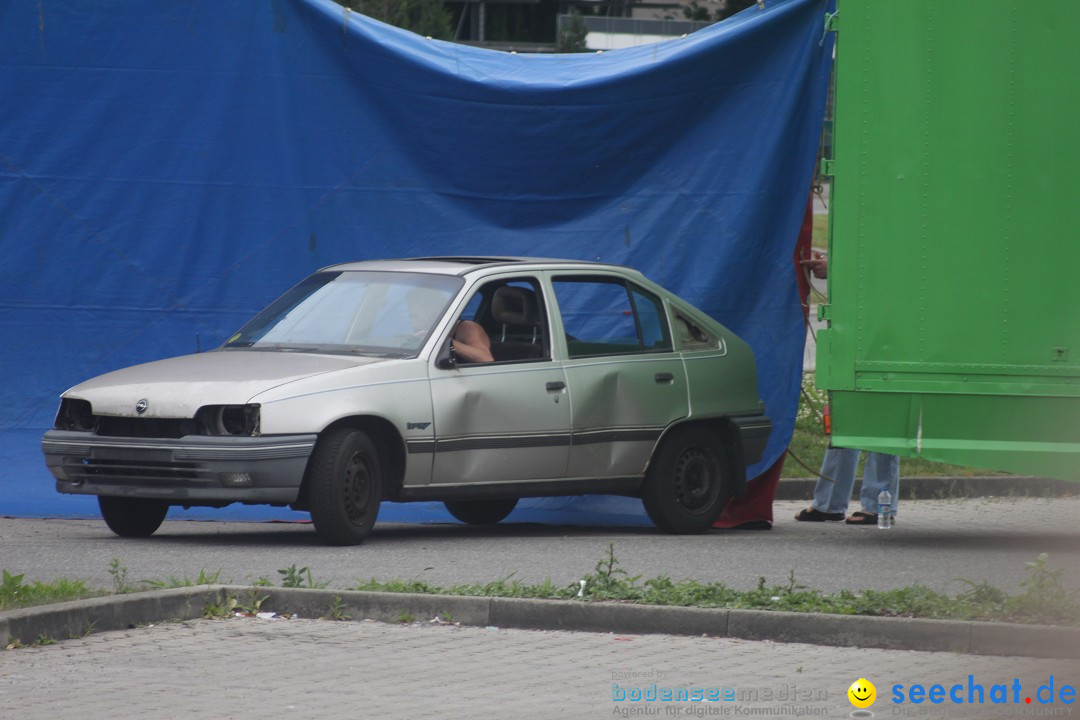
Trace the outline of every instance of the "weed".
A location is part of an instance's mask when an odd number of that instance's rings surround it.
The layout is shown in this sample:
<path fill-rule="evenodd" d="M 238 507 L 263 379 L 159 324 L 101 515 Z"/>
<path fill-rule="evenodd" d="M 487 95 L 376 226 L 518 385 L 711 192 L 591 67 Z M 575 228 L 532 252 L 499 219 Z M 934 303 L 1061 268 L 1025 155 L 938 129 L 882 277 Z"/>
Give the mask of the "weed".
<path fill-rule="evenodd" d="M 37 647 L 57 644 L 58 641 L 53 638 L 49 636 L 44 634 L 40 634 L 34 639 L 33 646 Z"/>
<path fill-rule="evenodd" d="M 340 595 L 333 595 L 327 615 L 322 618 L 335 621 L 346 621 L 351 619 L 351 616 L 346 613 L 346 605 Z"/>
<path fill-rule="evenodd" d="M 1080 608 L 1077 603 L 1078 597 L 1077 592 L 1067 590 L 1061 585 L 1062 569 L 1048 570 L 1048 553 L 1041 553 L 1035 560 L 1026 563 L 1029 573 L 1029 577 L 1020 583 L 1023 592 L 1008 600 L 1008 609 L 1015 619 L 1026 622 L 1055 623 L 1071 624 L 1080 619 Z"/>
<path fill-rule="evenodd" d="M 919 585 L 884 591 L 843 591 L 829 595 L 800 584 L 790 569 L 786 583 L 771 586 L 765 577 L 760 577 L 754 589 L 746 591 L 731 589 L 721 582 L 703 583 L 693 580 L 673 581 L 670 577 L 660 576 L 639 582 L 640 576 L 631 576 L 620 567 L 612 545 L 597 564 L 595 573 L 586 576 L 583 600 L 611 600 L 657 605 L 714 608 L 729 608 L 947 619 L 989 620 L 1034 623 L 1076 624 L 1080 619 L 1080 603 L 1077 592 L 1070 592 L 1062 587 L 1062 570 L 1049 570 L 1045 554 L 1027 564 L 1031 575 L 1021 584 L 1025 591 L 1013 597 L 987 583 L 966 582 L 967 590 L 953 597 Z M 504 578 L 493 583 L 447 587 L 432 586 L 421 581 L 367 581 L 356 588 L 370 591 L 557 599 L 574 599 L 581 589 L 578 581 L 562 588 L 550 582 L 531 585 Z"/>
<path fill-rule="evenodd" d="M 322 582 L 316 583 L 309 568 L 305 567 L 297 569 L 296 565 L 294 564 L 287 568 L 277 570 L 278 574 L 282 576 L 282 587 L 289 588 L 305 588 L 318 589 L 327 587 L 328 582 Z"/>
<path fill-rule="evenodd" d="M 410 624 L 415 622 L 415 616 L 407 612 L 402 611 L 398 614 L 396 622 L 403 624 Z"/>
<path fill-rule="evenodd" d="M 100 592 L 90 590 L 83 581 L 62 579 L 49 583 L 37 581 L 30 583 L 24 582 L 24 574 L 13 574 L 4 569 L 0 574 L 0 610 L 69 600 L 100 595 Z"/>
<path fill-rule="evenodd" d="M 440 611 L 437 616 L 440 621 L 446 623 L 452 624 L 457 622 L 455 618 L 451 613 L 444 611 Z"/>
<path fill-rule="evenodd" d="M 10 604 L 15 604 L 19 599 L 20 592 L 23 590 L 23 574 L 15 575 L 11 574 L 7 570 L 3 570 L 2 575 L 2 581 L 0 581 L 0 609 Z"/>
<path fill-rule="evenodd" d="M 71 634 L 69 639 L 75 639 L 84 638 L 92 634 L 96 625 L 97 621 L 93 620 L 94 621 L 88 621 L 83 627 L 81 631 Z"/>
<path fill-rule="evenodd" d="M 203 610 L 203 617 L 209 619 L 221 619 L 231 616 L 235 611 L 239 605 L 238 599 L 234 597 L 230 596 L 219 602 L 211 602 L 206 605 Z"/>
<path fill-rule="evenodd" d="M 121 561 L 117 558 L 113 558 L 110 562 L 108 571 L 112 579 L 115 594 L 122 594 L 130 592 L 134 590 L 133 585 L 128 582 L 129 569 L 125 566 L 121 565 Z"/>
<path fill-rule="evenodd" d="M 438 594 L 442 593 L 442 589 L 419 580 L 393 580 L 381 582 L 373 578 L 368 581 L 358 583 L 353 589 L 360 591 L 405 593 Z"/>
<path fill-rule="evenodd" d="M 270 597 L 267 595 L 259 595 L 257 588 L 253 587 L 248 592 L 248 600 L 246 604 L 240 604 L 238 600 L 234 608 L 238 611 L 253 616 L 259 613 L 263 604 Z"/>
<path fill-rule="evenodd" d="M 219 580 L 221 572 L 219 568 L 216 572 L 210 573 L 201 568 L 196 578 L 190 579 L 186 575 L 182 578 L 178 578 L 173 576 L 160 580 L 144 580 L 142 582 L 151 587 L 157 589 L 175 588 L 199 586 L 216 584 Z"/>
<path fill-rule="evenodd" d="M 807 587 L 796 583 L 794 567 L 789 570 L 789 578 L 788 585 L 786 589 L 787 593 L 790 594 L 800 590 L 805 590 Z"/>
<path fill-rule="evenodd" d="M 597 562 L 594 573 L 585 576 L 585 586 L 582 590 L 579 586 L 578 591 L 583 597 L 619 599 L 633 599 L 640 594 L 640 589 L 635 585 L 641 576 L 632 576 L 619 566 L 619 562 L 614 553 L 613 543 L 608 546 L 606 554 Z"/>

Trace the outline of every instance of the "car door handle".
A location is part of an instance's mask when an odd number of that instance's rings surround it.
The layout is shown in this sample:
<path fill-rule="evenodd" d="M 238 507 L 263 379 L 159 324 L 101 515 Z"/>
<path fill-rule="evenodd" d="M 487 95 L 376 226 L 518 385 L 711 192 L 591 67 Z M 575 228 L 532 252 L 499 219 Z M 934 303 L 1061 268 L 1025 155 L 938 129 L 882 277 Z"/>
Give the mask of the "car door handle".
<path fill-rule="evenodd" d="M 665 372 L 663 373 L 657 373 L 653 376 L 657 384 L 664 384 L 673 382 L 675 376 L 671 373 Z"/>
<path fill-rule="evenodd" d="M 547 382 L 546 387 L 547 391 L 551 392 L 564 390 L 566 386 L 564 382 L 560 381 L 555 381 L 553 382 Z"/>

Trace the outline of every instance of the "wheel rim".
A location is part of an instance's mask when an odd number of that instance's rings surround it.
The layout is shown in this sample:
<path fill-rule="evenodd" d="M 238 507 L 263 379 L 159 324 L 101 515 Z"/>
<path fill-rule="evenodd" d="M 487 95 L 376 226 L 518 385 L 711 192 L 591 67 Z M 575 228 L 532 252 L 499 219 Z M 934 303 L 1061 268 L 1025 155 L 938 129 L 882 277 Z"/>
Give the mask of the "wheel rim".
<path fill-rule="evenodd" d="M 720 491 L 719 474 L 716 462 L 708 452 L 701 448 L 694 447 L 686 449 L 679 457 L 674 471 L 676 499 L 681 506 L 690 512 L 699 513 L 709 508 L 716 499 Z"/>
<path fill-rule="evenodd" d="M 358 524 L 362 522 L 368 514 L 373 487 L 372 482 L 372 469 L 366 455 L 358 452 L 351 457 L 346 468 L 344 482 L 344 506 L 347 517 L 351 522 Z"/>

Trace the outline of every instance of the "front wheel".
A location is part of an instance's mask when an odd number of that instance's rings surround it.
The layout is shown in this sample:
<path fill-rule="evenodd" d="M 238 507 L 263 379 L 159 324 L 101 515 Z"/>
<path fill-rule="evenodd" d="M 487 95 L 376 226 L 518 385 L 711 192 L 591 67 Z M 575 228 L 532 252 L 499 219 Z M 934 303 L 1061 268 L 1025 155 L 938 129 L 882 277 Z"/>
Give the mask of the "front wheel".
<path fill-rule="evenodd" d="M 518 501 L 515 497 L 508 499 L 470 500 L 445 501 L 444 505 L 453 517 L 464 523 L 472 525 L 493 525 L 498 523 L 509 515 L 516 507 Z"/>
<path fill-rule="evenodd" d="M 159 528 L 167 514 L 169 505 L 162 501 L 143 498 L 98 496 L 98 503 L 103 518 L 110 530 L 120 537 L 134 538 L 149 537 Z"/>
<path fill-rule="evenodd" d="M 674 429 L 663 442 L 652 458 L 642 489 L 642 499 L 646 512 L 657 527 L 672 534 L 698 534 L 711 527 L 721 512 L 728 498 L 728 489 L 724 475 L 725 459 L 724 449 L 718 437 L 704 426 Z"/>
<path fill-rule="evenodd" d="M 311 515 L 317 533 L 327 544 L 341 546 L 360 544 L 368 535 L 375 522 L 381 501 L 383 481 L 379 455 L 369 436 L 363 431 L 350 428 L 340 428 L 331 431 L 319 441 L 311 459 L 306 480 Z"/>

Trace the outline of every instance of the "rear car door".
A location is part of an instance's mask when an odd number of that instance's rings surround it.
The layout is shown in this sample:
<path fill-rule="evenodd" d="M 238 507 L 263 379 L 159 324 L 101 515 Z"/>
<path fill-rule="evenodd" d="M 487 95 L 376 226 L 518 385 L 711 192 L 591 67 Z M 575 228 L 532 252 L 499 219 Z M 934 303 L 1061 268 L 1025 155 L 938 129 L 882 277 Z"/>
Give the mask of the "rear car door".
<path fill-rule="evenodd" d="M 674 421 L 687 416 L 689 409 L 686 373 L 681 357 L 675 351 L 662 298 L 618 274 L 553 274 L 552 282 L 565 342 L 565 368 L 572 409 L 572 431 L 568 473 L 569 477 L 623 477 L 641 474 L 662 431 Z"/>

